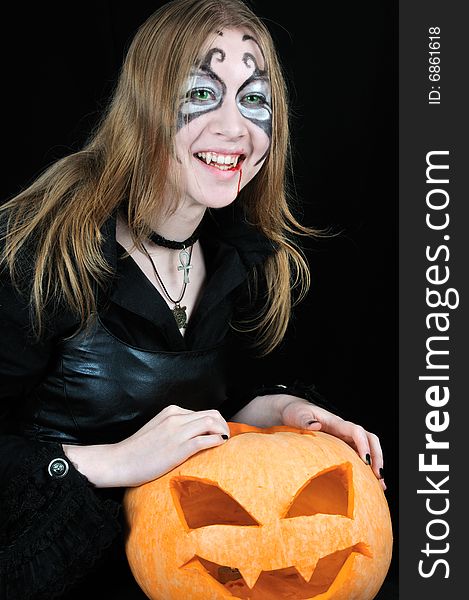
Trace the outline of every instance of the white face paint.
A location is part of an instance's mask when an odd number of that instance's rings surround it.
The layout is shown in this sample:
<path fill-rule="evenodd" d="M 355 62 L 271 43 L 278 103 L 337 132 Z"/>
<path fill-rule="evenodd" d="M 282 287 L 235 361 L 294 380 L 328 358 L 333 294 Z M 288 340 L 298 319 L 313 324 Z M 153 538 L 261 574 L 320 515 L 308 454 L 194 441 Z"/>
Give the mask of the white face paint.
<path fill-rule="evenodd" d="M 218 79 L 214 78 L 207 74 L 201 72 L 197 74 L 192 74 L 187 83 L 184 99 L 180 107 L 178 126 L 179 128 L 190 122 L 194 118 L 208 111 L 216 109 L 221 105 L 225 91 L 225 86 Z"/>
<path fill-rule="evenodd" d="M 180 107 L 178 118 L 178 129 L 189 123 L 193 119 L 208 111 L 215 110 L 221 106 L 225 99 L 227 88 L 225 82 L 217 75 L 215 67 L 217 62 L 224 63 L 226 59 L 226 53 L 221 47 L 211 47 L 201 62 L 200 67 L 192 73 L 187 82 Z M 236 102 L 241 115 L 257 124 L 271 137 L 271 126 L 272 116 L 270 82 L 265 70 L 260 70 L 255 54 L 246 50 L 242 55 L 241 59 L 248 70 L 252 73 L 241 85 L 236 94 Z M 244 34 L 241 39 L 243 43 L 258 44 L 252 36 Z"/>
<path fill-rule="evenodd" d="M 187 199 L 207 207 L 221 207 L 233 202 L 238 193 L 238 186 L 243 187 L 254 177 L 264 163 L 270 147 L 272 123 L 271 95 L 270 84 L 265 68 L 264 57 L 256 40 L 244 30 L 231 29 L 209 39 L 200 62 L 190 75 L 181 94 L 175 140 L 176 158 L 172 161 L 171 169 L 178 172 L 178 180 L 182 181 Z"/>
<path fill-rule="evenodd" d="M 272 115 L 271 102 L 270 81 L 265 77 L 252 76 L 243 86 L 237 95 L 237 102 L 238 108 L 241 114 L 255 123 L 260 127 L 271 137 L 271 131 Z"/>

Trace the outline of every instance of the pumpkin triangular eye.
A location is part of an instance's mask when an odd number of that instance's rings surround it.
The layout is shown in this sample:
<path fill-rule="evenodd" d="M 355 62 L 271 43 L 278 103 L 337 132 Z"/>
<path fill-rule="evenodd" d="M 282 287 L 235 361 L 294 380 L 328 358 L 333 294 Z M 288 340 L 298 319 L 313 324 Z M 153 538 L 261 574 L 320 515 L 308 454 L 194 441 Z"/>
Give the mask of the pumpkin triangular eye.
<path fill-rule="evenodd" d="M 330 468 L 314 476 L 302 486 L 291 503 L 283 518 L 289 518 L 313 515 L 318 513 L 340 515 L 352 518 L 353 514 L 353 499 L 352 466 L 349 462 Z"/>
<path fill-rule="evenodd" d="M 192 529 L 216 524 L 258 526 L 259 524 L 235 499 L 224 491 L 214 482 L 193 478 L 176 477 L 171 480 L 170 485 L 172 496 L 181 519 L 185 521 L 188 527 Z"/>

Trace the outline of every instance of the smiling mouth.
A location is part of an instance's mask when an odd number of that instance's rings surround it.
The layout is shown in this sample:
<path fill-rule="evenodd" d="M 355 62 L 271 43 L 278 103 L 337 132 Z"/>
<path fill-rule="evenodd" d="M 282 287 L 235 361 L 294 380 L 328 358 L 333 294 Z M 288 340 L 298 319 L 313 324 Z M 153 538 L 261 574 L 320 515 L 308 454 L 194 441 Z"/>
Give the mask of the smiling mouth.
<path fill-rule="evenodd" d="M 244 154 L 226 155 L 213 152 L 197 152 L 192 156 L 209 166 L 214 167 L 222 171 L 235 170 L 239 170 L 242 163 L 246 158 Z"/>
<path fill-rule="evenodd" d="M 310 598 L 326 592 L 346 568 L 346 564 L 351 565 L 349 558 L 356 553 L 371 557 L 367 544 L 359 543 L 321 558 L 318 562 L 308 582 L 294 566 L 268 571 L 262 571 L 252 587 L 248 586 L 242 574 L 238 569 L 212 562 L 197 555 L 182 567 L 186 569 L 195 567 L 200 571 L 204 571 L 224 587 L 234 597 L 260 600 L 271 597 L 280 600 L 285 600 L 293 598 L 300 600 Z"/>

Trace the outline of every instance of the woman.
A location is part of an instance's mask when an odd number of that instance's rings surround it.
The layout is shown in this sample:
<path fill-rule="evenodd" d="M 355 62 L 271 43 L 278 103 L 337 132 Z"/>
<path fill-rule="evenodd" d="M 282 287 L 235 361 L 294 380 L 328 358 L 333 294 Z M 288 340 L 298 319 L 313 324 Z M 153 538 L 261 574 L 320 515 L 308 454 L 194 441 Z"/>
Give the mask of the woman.
<path fill-rule="evenodd" d="M 348 442 L 381 480 L 382 454 L 378 437 L 324 409 L 312 386 L 280 381 L 256 381 L 257 363 L 248 352 L 253 345 L 258 357 L 268 356 L 281 341 L 288 325 L 292 302 L 292 280 L 302 297 L 308 286 L 307 266 L 291 237 L 313 233 L 295 220 L 288 207 L 285 189 L 285 169 L 288 146 L 287 103 L 283 79 L 268 30 L 240 0 L 177 0 L 164 5 L 141 26 L 130 47 L 110 106 L 85 148 L 55 163 L 27 189 L 2 207 L 2 308 L 0 473 L 2 478 L 0 580 L 1 598 L 72 598 L 104 588 L 108 596 L 127 598 L 142 596 L 128 572 L 120 572 L 112 561 L 121 559 L 124 530 L 119 509 L 122 491 L 160 476 L 200 450 L 223 444 L 229 436 L 228 419 L 260 426 L 283 424 L 329 432 Z"/>

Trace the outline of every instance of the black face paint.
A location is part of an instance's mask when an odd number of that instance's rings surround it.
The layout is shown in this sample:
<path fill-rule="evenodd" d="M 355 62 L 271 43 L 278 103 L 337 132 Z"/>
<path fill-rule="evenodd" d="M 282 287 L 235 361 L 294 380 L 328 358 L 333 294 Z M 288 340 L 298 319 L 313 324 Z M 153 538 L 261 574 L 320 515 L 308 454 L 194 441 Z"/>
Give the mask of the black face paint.
<path fill-rule="evenodd" d="M 247 34 L 243 35 L 242 41 L 249 41 L 247 40 L 254 42 L 257 46 L 261 54 L 263 59 L 264 65 L 266 64 L 265 56 L 263 51 L 259 44 L 255 38 Z"/>
<path fill-rule="evenodd" d="M 212 48 L 207 53 L 200 65 L 190 76 L 179 108 L 177 123 L 177 130 L 189 123 L 195 118 L 219 108 L 223 103 L 226 93 L 226 85 L 213 70 L 211 66 L 215 56 L 218 62 L 224 62 L 226 55 L 221 48 Z M 262 129 L 271 141 L 272 135 L 272 116 L 270 83 L 266 71 L 259 68 L 255 56 L 249 52 L 244 52 L 242 59 L 247 68 L 254 70 L 251 76 L 241 85 L 236 94 L 236 103 L 240 114 Z M 257 44 L 265 63 L 264 55 L 256 40 L 252 36 L 244 35 L 242 41 L 250 40 Z M 268 152 L 269 148 L 262 158 L 258 162 L 263 161 Z"/>

